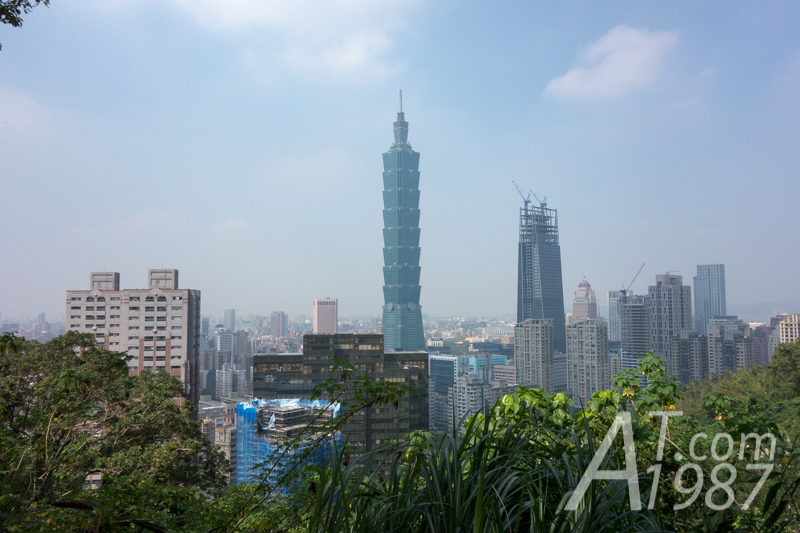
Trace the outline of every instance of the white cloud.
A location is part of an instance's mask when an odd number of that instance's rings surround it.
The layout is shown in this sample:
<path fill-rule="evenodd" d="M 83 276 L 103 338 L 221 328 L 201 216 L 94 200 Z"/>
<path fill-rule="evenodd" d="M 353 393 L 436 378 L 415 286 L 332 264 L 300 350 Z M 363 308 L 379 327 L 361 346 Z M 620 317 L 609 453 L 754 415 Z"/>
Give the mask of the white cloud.
<path fill-rule="evenodd" d="M 269 55 L 288 68 L 316 75 L 321 74 L 340 80 L 357 80 L 382 77 L 400 68 L 399 63 L 389 57 L 399 35 L 406 27 L 406 19 L 422 0 L 174 0 L 179 8 L 190 14 L 202 28 L 247 39 L 249 56 L 254 52 Z M 247 63 L 254 65 L 260 64 L 249 57 Z"/>
<path fill-rule="evenodd" d="M 597 41 L 591 44 L 582 52 L 581 57 L 584 66 L 571 69 L 565 74 L 550 81 L 544 93 L 564 98 L 591 98 L 616 96 L 656 81 L 662 72 L 664 56 L 679 42 L 677 32 L 653 31 L 631 28 L 620 24 Z"/>

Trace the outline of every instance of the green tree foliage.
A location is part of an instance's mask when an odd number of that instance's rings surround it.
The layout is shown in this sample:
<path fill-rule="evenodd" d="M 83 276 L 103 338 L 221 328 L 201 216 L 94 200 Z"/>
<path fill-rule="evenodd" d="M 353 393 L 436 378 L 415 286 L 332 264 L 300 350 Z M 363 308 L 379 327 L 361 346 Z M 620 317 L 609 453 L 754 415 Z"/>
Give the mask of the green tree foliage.
<path fill-rule="evenodd" d="M 755 531 L 800 531 L 800 342 L 779 345 L 768 364 L 762 368 L 757 365 L 708 379 L 701 383 L 694 382 L 683 388 L 683 397 L 677 405 L 694 424 L 694 433 L 701 431 L 711 435 L 726 432 L 734 437 L 738 453 L 743 435 L 773 433 L 777 439 L 775 458 L 776 468 L 770 476 L 771 485 L 763 489 L 755 500 L 751 512 L 726 512 L 730 522 Z M 746 464 L 756 462 L 752 441 L 744 450 L 744 458 L 740 461 L 737 455 L 730 460 L 740 473 L 746 470 Z M 691 434 L 685 431 L 681 437 L 685 449 Z M 700 446 L 701 454 L 709 454 L 709 445 Z M 736 485 L 746 485 L 742 479 Z"/>
<path fill-rule="evenodd" d="M 713 409 L 709 409 L 706 404 L 706 396 L 710 394 L 720 398 L 727 397 L 729 402 L 727 406 L 720 404 L 724 412 L 734 407 L 746 413 L 771 417 L 781 428 L 791 435 L 800 434 L 800 345 L 796 342 L 792 344 L 782 344 L 778 346 L 769 364 L 764 368 L 754 365 L 749 369 L 717 376 L 702 383 L 693 382 L 685 387 L 680 407 L 688 414 L 705 422 L 710 422 L 717 414 Z"/>
<path fill-rule="evenodd" d="M 127 356 L 95 347 L 93 335 L 70 332 L 45 344 L 26 342 L 6 334 L 0 341 L 0 522 L 9 531 L 41 530 L 67 530 L 135 519 L 157 521 L 166 519 L 179 526 L 188 512 L 203 514 L 200 503 L 223 489 L 226 461 L 220 451 L 210 449 L 188 402 L 180 402 L 182 386 L 178 379 L 162 372 L 128 376 Z M 89 499 L 94 512 L 55 508 L 53 503 Z M 96 491 L 84 486 L 84 480 L 89 473 L 102 473 L 102 484 Z"/>
<path fill-rule="evenodd" d="M 50 0 L 0 0 L 0 23 L 5 24 L 9 24 L 14 27 L 20 27 L 23 22 L 22 15 L 30 12 L 33 7 L 40 4 L 49 5 Z M 2 46 L 0 43 L 0 50 L 2 50 Z"/>

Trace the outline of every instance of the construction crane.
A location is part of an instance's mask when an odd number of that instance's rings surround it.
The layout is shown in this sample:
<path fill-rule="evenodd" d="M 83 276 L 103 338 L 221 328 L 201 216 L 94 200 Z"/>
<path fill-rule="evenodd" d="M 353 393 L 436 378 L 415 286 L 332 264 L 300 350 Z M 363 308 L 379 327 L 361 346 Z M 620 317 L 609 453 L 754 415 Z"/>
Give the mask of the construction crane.
<path fill-rule="evenodd" d="M 627 293 L 630 292 L 630 288 L 636 280 L 641 272 L 644 266 L 645 266 L 645 262 L 642 265 L 630 283 L 629 283 L 627 288 L 623 287 L 621 291 L 623 299 L 623 303 L 627 303 Z"/>
<path fill-rule="evenodd" d="M 530 198 L 530 192 L 529 190 L 529 194 L 526 198 L 519 186 L 512 180 L 512 183 L 522 198 L 524 202 L 524 206 L 526 211 L 527 211 L 528 205 L 531 201 Z"/>
<path fill-rule="evenodd" d="M 538 202 L 539 202 L 540 206 L 540 207 L 544 208 L 547 206 L 546 197 L 543 200 L 538 197 L 538 195 L 537 195 L 531 191 L 529 191 Z"/>

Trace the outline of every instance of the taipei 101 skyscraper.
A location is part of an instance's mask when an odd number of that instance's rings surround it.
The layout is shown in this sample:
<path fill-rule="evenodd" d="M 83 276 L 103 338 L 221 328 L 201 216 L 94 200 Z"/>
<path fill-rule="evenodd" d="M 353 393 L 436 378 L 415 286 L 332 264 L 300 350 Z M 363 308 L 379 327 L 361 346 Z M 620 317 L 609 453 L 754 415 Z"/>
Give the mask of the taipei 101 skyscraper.
<path fill-rule="evenodd" d="M 408 142 L 408 126 L 402 108 L 402 91 L 400 91 L 400 107 L 394 127 L 394 142 L 387 153 L 383 154 L 384 250 L 384 301 L 382 323 L 385 351 L 424 350 L 424 335 L 421 308 L 419 304 L 421 288 L 419 284 L 420 275 L 419 218 L 419 154 L 413 150 Z"/>

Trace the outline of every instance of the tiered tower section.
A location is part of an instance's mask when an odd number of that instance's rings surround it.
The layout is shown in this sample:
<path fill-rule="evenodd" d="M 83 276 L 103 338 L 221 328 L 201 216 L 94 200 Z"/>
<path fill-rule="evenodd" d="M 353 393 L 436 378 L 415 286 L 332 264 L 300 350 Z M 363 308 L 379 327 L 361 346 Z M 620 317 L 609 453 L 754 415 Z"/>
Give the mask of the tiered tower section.
<path fill-rule="evenodd" d="M 386 350 L 424 350 L 424 335 L 421 308 L 419 304 L 421 288 L 419 284 L 420 275 L 419 218 L 419 153 L 414 151 L 408 141 L 408 126 L 402 110 L 402 95 L 401 91 L 400 107 L 394 127 L 394 142 L 388 152 L 383 154 L 384 248 L 384 298 L 382 330 Z"/>

